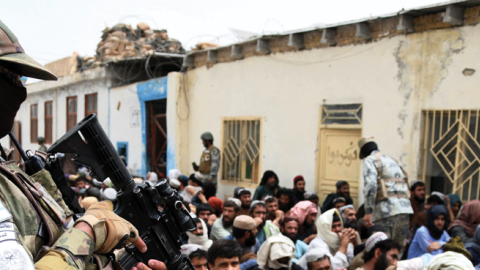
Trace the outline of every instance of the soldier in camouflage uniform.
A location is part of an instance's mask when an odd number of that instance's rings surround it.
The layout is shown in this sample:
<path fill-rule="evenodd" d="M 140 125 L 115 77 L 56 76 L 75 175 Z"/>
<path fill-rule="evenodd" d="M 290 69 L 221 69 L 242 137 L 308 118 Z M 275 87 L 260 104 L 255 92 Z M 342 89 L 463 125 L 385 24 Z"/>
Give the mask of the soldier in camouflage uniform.
<path fill-rule="evenodd" d="M 75 222 L 68 222 L 73 214 L 64 203 L 60 192 L 57 188 L 49 173 L 43 169 L 30 177 L 12 161 L 11 162 L 0 144 L 0 269 L 97 269 L 93 263 L 104 267 L 107 263 L 106 257 L 93 255 L 109 253 L 126 234 L 130 236 L 127 240 L 131 242 L 141 251 L 146 252 L 146 245 L 138 235 L 137 230 L 128 222 L 119 217 L 109 210 L 107 204 L 103 202 L 91 206 L 84 216 Z M 46 80 L 57 80 L 56 76 L 47 70 L 26 54 L 13 33 L 0 20 L 0 138 L 4 137 L 12 128 L 14 119 L 21 104 L 26 98 L 27 92 L 20 80 L 21 75 Z M 156 266 L 165 266 L 158 262 Z"/>
<path fill-rule="evenodd" d="M 364 204 L 365 210 L 364 225 L 368 228 L 375 224 L 385 226 L 388 236 L 397 242 L 402 249 L 399 256 L 401 258 L 406 237 L 408 232 L 410 215 L 414 213 L 410 203 L 409 194 L 408 183 L 406 179 L 406 174 L 394 159 L 379 152 L 377 145 L 372 137 L 362 138 L 358 143 L 360 150 L 360 157 L 363 161 L 362 169 L 364 182 L 364 193 L 365 199 Z"/>
<path fill-rule="evenodd" d="M 204 175 L 204 182 L 208 181 L 213 183 L 217 186 L 218 177 L 218 173 L 220 165 L 220 150 L 213 145 L 213 136 L 210 132 L 206 132 L 201 135 L 202 142 L 206 149 L 202 153 L 199 167 L 194 164 L 194 170 L 198 171 Z"/>

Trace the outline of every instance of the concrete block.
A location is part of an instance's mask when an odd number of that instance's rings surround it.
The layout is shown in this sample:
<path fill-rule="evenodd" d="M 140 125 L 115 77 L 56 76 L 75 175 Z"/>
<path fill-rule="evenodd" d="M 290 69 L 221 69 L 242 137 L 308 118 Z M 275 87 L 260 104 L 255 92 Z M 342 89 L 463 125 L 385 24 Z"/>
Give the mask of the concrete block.
<path fill-rule="evenodd" d="M 414 32 L 414 28 L 413 17 L 409 15 L 401 15 L 399 21 L 397 28 L 398 31 L 404 31 L 405 33 L 409 33 Z"/>
<path fill-rule="evenodd" d="M 304 44 L 304 34 L 302 33 L 295 33 L 289 35 L 289 38 L 287 46 L 296 48 L 297 49 L 302 49 L 305 47 Z"/>
<path fill-rule="evenodd" d="M 207 55 L 207 63 L 217 63 L 218 61 L 218 51 L 214 50 L 208 50 Z"/>
<path fill-rule="evenodd" d="M 336 44 L 335 37 L 336 33 L 335 29 L 329 28 L 325 29 L 324 28 L 320 42 L 321 43 L 323 44 L 334 45 Z"/>
<path fill-rule="evenodd" d="M 239 45 L 233 45 L 231 49 L 231 53 L 230 58 L 234 60 L 241 59 L 245 58 L 244 57 L 243 50 L 241 46 Z"/>
<path fill-rule="evenodd" d="M 192 55 L 186 55 L 185 59 L 184 57 L 183 67 L 190 68 L 194 68 L 195 66 L 194 60 L 194 56 Z"/>
<path fill-rule="evenodd" d="M 363 22 L 361 23 L 356 24 L 356 30 L 355 37 L 361 39 L 367 40 L 371 39 L 371 35 L 369 23 Z"/>
<path fill-rule="evenodd" d="M 258 53 L 265 54 L 269 54 L 270 52 L 269 43 L 268 39 L 258 39 L 257 42 L 256 52 Z"/>
<path fill-rule="evenodd" d="M 453 5 L 448 5 L 443 20 L 444 23 L 448 23 L 455 26 L 459 25 L 463 25 L 464 21 L 464 8 L 459 6 Z"/>

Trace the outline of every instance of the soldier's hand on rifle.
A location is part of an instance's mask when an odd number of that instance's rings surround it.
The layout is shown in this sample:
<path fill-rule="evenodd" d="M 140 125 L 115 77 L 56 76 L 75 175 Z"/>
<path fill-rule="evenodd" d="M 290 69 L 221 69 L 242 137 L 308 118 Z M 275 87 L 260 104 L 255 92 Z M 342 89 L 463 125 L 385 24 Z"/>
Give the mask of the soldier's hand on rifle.
<path fill-rule="evenodd" d="M 149 266 L 147 266 L 142 263 L 138 263 L 137 266 L 132 268 L 132 270 L 167 270 L 167 269 L 164 263 L 160 261 L 156 260 L 149 260 L 148 265 Z"/>
<path fill-rule="evenodd" d="M 135 245 L 139 251 L 143 253 L 146 252 L 147 248 L 144 242 L 138 235 L 137 229 L 130 223 L 109 210 L 109 205 L 105 202 L 100 202 L 91 206 L 86 212 L 82 218 L 78 219 L 75 223 L 76 228 L 84 230 L 91 236 L 95 243 L 95 247 L 94 252 L 100 254 L 105 254 L 113 251 L 120 241 L 127 241 Z M 89 227 L 91 231 L 87 231 Z"/>

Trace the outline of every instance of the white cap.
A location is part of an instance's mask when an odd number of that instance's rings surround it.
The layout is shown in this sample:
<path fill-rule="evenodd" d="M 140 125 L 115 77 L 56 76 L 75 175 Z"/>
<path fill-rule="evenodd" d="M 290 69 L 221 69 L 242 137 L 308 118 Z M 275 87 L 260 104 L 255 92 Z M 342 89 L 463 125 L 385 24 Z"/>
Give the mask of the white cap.
<path fill-rule="evenodd" d="M 325 257 L 326 254 L 328 257 L 328 253 L 324 251 L 326 250 L 322 248 L 315 248 L 310 250 L 305 254 L 305 259 L 307 263 L 315 262 L 319 260 L 321 258 Z"/>
<path fill-rule="evenodd" d="M 232 201 L 240 207 L 242 203 L 241 202 L 239 199 L 235 198 L 229 198 L 228 201 Z"/>
<path fill-rule="evenodd" d="M 181 184 L 179 180 L 175 179 L 170 179 L 169 182 L 170 186 L 172 186 L 174 188 L 179 188 Z"/>
<path fill-rule="evenodd" d="M 383 232 L 376 232 L 368 238 L 365 244 L 365 248 L 366 252 L 368 252 L 379 242 L 388 239 L 388 236 Z"/>

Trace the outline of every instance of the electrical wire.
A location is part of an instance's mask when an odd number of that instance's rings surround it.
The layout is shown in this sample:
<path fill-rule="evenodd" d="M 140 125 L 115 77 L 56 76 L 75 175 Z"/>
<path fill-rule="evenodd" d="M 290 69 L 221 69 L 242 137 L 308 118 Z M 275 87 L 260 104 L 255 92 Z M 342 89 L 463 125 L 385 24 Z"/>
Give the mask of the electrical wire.
<path fill-rule="evenodd" d="M 335 61 L 355 56 L 362 53 L 370 50 L 376 48 L 384 43 L 383 41 L 379 41 L 376 45 L 372 46 L 370 46 L 367 48 L 361 51 L 356 52 L 352 54 L 343 56 L 344 57 L 336 57 L 342 55 L 345 53 L 345 52 L 327 59 L 318 60 L 307 62 L 299 61 L 295 61 L 278 58 L 273 55 L 267 59 L 271 59 L 280 62 L 297 65 L 301 66 L 304 65 L 310 65 Z"/>
<path fill-rule="evenodd" d="M 181 91 L 178 91 L 178 94 L 176 104 L 176 113 L 178 118 L 183 121 L 188 119 L 189 117 L 190 112 L 190 108 L 188 100 L 187 91 L 187 86 L 186 80 L 188 80 L 187 73 L 185 70 L 183 73 L 182 71 L 182 81 L 181 83 L 182 87 Z M 180 95 L 182 91 L 184 92 L 185 100 L 187 107 L 187 114 L 185 118 L 182 118 L 179 113 L 179 105 Z"/>

